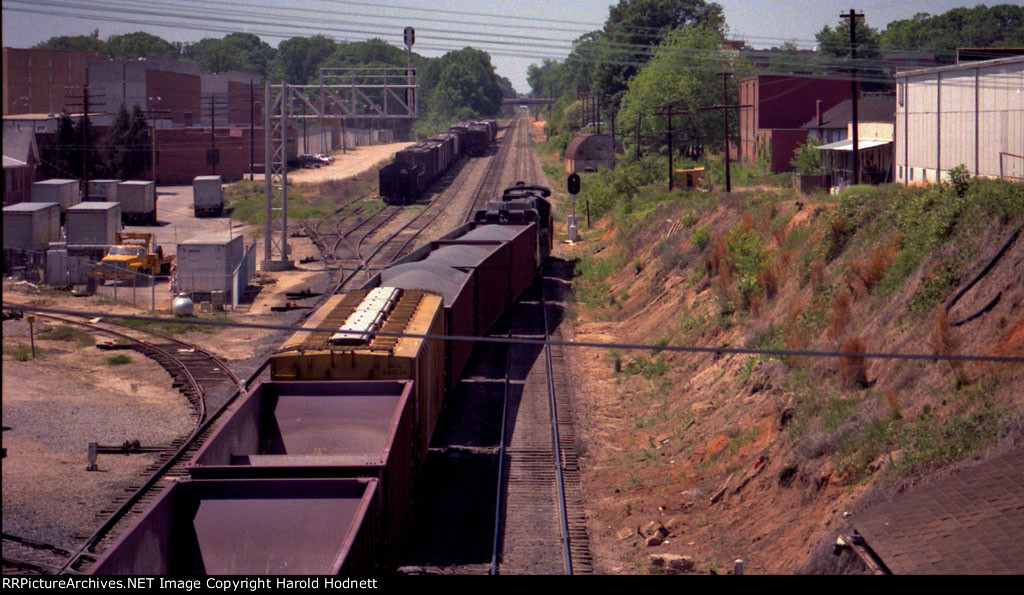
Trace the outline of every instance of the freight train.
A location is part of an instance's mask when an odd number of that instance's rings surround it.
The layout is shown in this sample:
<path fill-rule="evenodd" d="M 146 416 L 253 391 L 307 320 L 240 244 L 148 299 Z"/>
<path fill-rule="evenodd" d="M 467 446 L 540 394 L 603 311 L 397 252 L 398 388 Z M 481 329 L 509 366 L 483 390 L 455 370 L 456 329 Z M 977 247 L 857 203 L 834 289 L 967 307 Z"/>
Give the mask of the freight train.
<path fill-rule="evenodd" d="M 397 152 L 393 162 L 379 169 L 379 194 L 386 203 L 404 203 L 416 201 L 432 182 L 443 174 L 463 155 L 479 156 L 484 154 L 496 138 L 497 124 L 494 120 L 465 122 L 454 125 L 447 131 Z"/>
<path fill-rule="evenodd" d="M 425 459 L 445 395 L 456 383 L 472 352 L 473 340 L 442 340 L 441 335 L 469 338 L 484 335 L 530 285 L 552 247 L 552 222 L 548 188 L 516 184 L 476 213 L 473 220 L 390 265 L 357 290 L 331 296 L 270 358 L 270 381 L 259 383 L 242 398 L 192 459 L 189 480 L 175 483 L 90 568 L 92 574 L 371 574 L 393 570 L 399 562 L 412 513 L 414 481 Z"/>

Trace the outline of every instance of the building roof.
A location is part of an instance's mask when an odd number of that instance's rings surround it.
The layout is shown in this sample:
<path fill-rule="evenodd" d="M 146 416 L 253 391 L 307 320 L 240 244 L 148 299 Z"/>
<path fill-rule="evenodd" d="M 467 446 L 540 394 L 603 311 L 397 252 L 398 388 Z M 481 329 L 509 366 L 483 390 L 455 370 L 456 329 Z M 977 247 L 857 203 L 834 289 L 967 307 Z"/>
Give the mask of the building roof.
<path fill-rule="evenodd" d="M 828 150 L 853 151 L 853 139 L 846 139 L 839 141 L 814 147 L 819 150 Z M 894 141 L 878 140 L 858 140 L 858 150 L 863 150 L 888 144 L 893 144 Z"/>
<path fill-rule="evenodd" d="M 28 165 L 30 155 L 37 161 L 39 160 L 39 155 L 34 133 L 30 131 L 4 127 L 3 144 L 4 167 L 16 167 Z M 9 166 L 9 159 L 12 161 Z"/>
<path fill-rule="evenodd" d="M 867 98 L 858 100 L 858 122 L 895 122 L 895 97 L 882 97 L 880 98 Z M 816 116 L 803 125 L 802 128 L 818 129 L 823 128 L 840 128 L 845 129 L 852 120 L 852 99 L 847 99 L 822 113 L 822 124 L 818 126 Z"/>
<path fill-rule="evenodd" d="M 968 70 L 993 66 L 1000 66 L 1012 64 L 1024 63 L 1024 55 L 1022 55 L 995 59 L 967 62 L 960 64 L 899 71 L 894 74 L 894 78 L 902 78 L 933 74 L 941 72 L 964 70 Z"/>
<path fill-rule="evenodd" d="M 874 506 L 853 517 L 852 524 L 881 562 L 894 574 L 1024 574 L 1024 494 L 1024 448 L 1009 453 L 911 491 L 892 502 Z"/>

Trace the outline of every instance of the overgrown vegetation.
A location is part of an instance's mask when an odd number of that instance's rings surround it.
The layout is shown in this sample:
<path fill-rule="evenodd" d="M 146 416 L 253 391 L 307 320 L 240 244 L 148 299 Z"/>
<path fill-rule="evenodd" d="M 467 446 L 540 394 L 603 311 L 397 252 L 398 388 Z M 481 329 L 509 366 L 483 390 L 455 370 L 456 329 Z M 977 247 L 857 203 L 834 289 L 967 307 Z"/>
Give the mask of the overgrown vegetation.
<path fill-rule="evenodd" d="M 84 330 L 68 325 L 60 325 L 44 333 L 40 333 L 39 338 L 49 340 L 75 342 L 78 347 L 87 347 L 95 345 L 95 339 L 92 334 Z"/>

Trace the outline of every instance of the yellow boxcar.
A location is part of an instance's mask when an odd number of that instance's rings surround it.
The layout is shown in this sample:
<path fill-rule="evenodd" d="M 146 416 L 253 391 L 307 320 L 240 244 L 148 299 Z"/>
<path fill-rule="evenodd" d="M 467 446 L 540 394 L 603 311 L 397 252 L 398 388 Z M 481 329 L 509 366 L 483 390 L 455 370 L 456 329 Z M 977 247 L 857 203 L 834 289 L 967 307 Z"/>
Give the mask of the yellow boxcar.
<path fill-rule="evenodd" d="M 417 427 L 417 458 L 422 465 L 440 411 L 444 393 L 444 341 L 407 337 L 375 336 L 368 342 L 357 345 L 337 345 L 330 342 L 332 338 L 353 314 L 367 296 L 370 290 L 357 290 L 349 293 L 333 296 L 306 321 L 302 329 L 291 336 L 271 358 L 271 376 L 273 380 L 413 380 Z M 405 333 L 417 335 L 444 335 L 445 325 L 442 296 L 420 290 L 404 290 L 393 307 L 386 314 L 378 331 L 389 333 Z"/>

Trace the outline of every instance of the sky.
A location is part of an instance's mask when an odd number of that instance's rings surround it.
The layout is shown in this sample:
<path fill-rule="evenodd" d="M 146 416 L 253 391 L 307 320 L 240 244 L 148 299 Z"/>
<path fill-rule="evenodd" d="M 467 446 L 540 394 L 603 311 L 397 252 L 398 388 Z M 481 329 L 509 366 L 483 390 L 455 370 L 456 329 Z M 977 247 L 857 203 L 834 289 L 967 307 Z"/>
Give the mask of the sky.
<path fill-rule="evenodd" d="M 4 47 L 26 48 L 55 36 L 88 34 L 98 27 L 100 38 L 143 30 L 173 42 L 192 42 L 237 31 L 255 33 L 272 46 L 289 37 L 323 34 L 340 41 L 356 41 L 377 37 L 401 47 L 404 27 L 411 26 L 416 30 L 415 52 L 431 58 L 469 45 L 489 52 L 498 75 L 509 78 L 518 92 L 529 93 L 526 75 L 528 66 L 548 58 L 563 60 L 571 50 L 571 41 L 584 33 L 600 29 L 608 15 L 610 0 L 244 0 L 222 0 L 216 4 L 205 0 L 165 0 L 157 4 L 146 0 L 4 0 L 2 6 Z M 854 9 L 863 14 L 870 26 L 881 31 L 889 21 L 908 18 L 921 11 L 938 15 L 954 7 L 1023 2 L 1019 0 L 989 2 L 946 0 L 911 0 L 893 1 L 865 0 L 865 5 L 833 0 L 717 0 L 724 10 L 730 39 L 744 39 L 752 47 L 772 47 L 791 40 L 803 49 L 815 46 L 814 35 L 826 25 L 835 27 L 840 21 L 839 14 Z"/>

